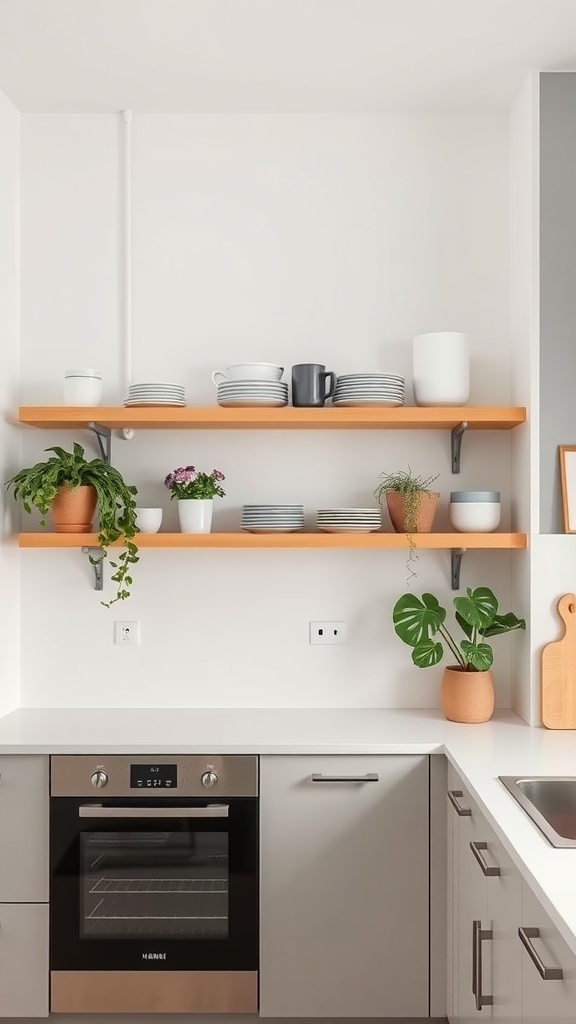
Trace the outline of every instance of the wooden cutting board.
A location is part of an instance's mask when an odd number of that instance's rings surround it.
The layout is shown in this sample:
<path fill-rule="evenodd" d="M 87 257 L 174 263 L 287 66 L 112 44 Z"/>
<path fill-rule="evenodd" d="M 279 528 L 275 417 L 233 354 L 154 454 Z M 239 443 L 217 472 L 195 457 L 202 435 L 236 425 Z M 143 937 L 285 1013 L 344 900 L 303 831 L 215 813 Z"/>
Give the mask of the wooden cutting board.
<path fill-rule="evenodd" d="M 550 729 L 576 729 L 576 595 L 566 594 L 559 599 L 557 606 L 559 615 L 565 627 L 561 638 L 544 646 L 542 653 L 541 674 L 542 719 L 544 726 Z"/>

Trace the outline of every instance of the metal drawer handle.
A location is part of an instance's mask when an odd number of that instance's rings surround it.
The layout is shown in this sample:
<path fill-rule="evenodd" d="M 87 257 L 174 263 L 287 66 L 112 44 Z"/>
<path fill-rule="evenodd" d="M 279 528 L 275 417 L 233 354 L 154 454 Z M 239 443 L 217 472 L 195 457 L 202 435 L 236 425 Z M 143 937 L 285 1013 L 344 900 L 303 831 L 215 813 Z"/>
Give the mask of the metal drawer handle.
<path fill-rule="evenodd" d="M 556 967 L 546 967 L 531 940 L 536 939 L 540 937 L 540 929 L 537 927 L 518 927 L 518 934 L 521 941 L 543 980 L 563 980 L 563 972 L 562 968 Z"/>
<path fill-rule="evenodd" d="M 364 775 L 328 775 L 320 773 L 313 773 L 310 780 L 315 783 L 319 782 L 326 783 L 353 783 L 376 782 L 380 781 L 378 773 L 368 773 Z"/>
<path fill-rule="evenodd" d="M 482 953 L 482 942 L 492 940 L 493 936 L 492 930 L 484 930 L 482 929 L 480 920 L 473 920 L 472 945 L 472 992 L 475 998 L 475 1005 L 477 1010 L 481 1011 L 483 1007 L 493 1005 L 493 997 L 482 993 L 483 964 Z"/>
<path fill-rule="evenodd" d="M 472 813 L 471 808 L 463 807 L 459 804 L 458 799 L 464 797 L 463 791 L 459 790 L 448 790 L 447 794 L 450 801 L 459 816 L 471 816 Z"/>
<path fill-rule="evenodd" d="M 100 805 L 80 805 L 78 811 L 80 818 L 173 818 L 217 818 L 228 817 L 229 809 L 228 805 L 218 805 L 202 807 L 119 807 L 113 806 L 107 807 Z"/>
<path fill-rule="evenodd" d="M 489 845 L 485 842 L 474 842 L 470 842 L 470 847 L 476 859 L 482 870 L 484 875 L 489 877 L 500 876 L 500 868 L 496 866 L 490 866 L 485 859 L 481 851 L 487 850 Z"/>

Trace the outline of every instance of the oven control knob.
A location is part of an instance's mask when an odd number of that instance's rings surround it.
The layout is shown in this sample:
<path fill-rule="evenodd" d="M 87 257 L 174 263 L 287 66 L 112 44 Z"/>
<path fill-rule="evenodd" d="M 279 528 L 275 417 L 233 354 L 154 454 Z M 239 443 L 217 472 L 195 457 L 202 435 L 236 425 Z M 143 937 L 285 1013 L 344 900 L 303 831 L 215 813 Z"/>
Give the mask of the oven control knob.
<path fill-rule="evenodd" d="M 108 777 L 107 773 L 101 770 L 92 773 L 91 780 L 92 785 L 96 788 L 101 788 L 107 785 L 108 781 Z"/>
<path fill-rule="evenodd" d="M 215 771 L 209 770 L 202 775 L 201 780 L 203 786 L 208 789 L 212 788 L 218 781 L 218 776 Z"/>

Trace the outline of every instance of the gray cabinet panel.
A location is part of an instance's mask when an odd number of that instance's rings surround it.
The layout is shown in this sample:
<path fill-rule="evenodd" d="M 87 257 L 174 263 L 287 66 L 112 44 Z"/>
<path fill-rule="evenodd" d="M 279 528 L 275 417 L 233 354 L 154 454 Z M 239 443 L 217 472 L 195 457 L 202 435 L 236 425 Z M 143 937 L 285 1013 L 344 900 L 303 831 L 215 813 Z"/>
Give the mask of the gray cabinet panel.
<path fill-rule="evenodd" d="M 9 755 L 0 757 L 0 903 L 36 903 L 47 902 L 49 897 L 49 757 L 38 755 Z"/>
<path fill-rule="evenodd" d="M 49 924 L 49 910 L 47 904 L 0 904 L 0 1017 L 47 1017 L 49 1012 Z"/>
<path fill-rule="evenodd" d="M 428 1016 L 429 898 L 429 835 L 428 758 L 424 756 L 270 756 L 261 758 L 261 939 L 260 1016 L 295 1017 L 424 1017 Z M 312 782 L 312 775 L 361 776 L 376 772 L 379 782 Z"/>

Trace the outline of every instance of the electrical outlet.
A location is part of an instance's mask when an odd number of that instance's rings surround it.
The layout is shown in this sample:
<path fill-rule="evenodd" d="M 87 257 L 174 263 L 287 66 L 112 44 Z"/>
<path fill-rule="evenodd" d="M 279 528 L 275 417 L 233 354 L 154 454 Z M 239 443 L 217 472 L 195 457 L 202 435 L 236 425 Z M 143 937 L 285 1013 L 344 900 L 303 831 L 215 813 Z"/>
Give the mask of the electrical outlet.
<path fill-rule="evenodd" d="M 309 624 L 310 628 L 309 643 L 312 645 L 343 645 L 347 644 L 347 622 L 340 620 L 338 621 L 311 621 Z"/>
<path fill-rule="evenodd" d="M 122 646 L 140 646 L 140 621 L 114 621 L 114 644 Z"/>

